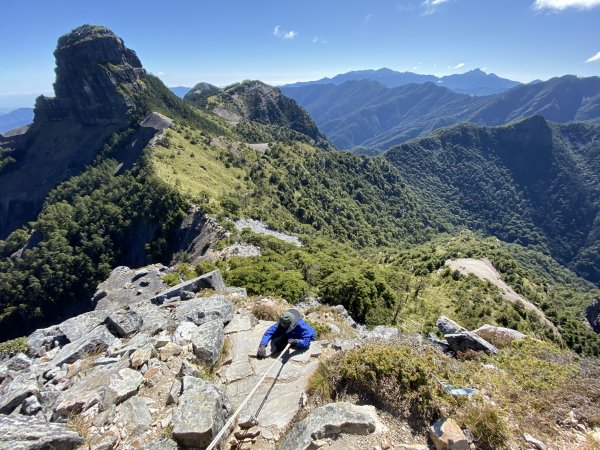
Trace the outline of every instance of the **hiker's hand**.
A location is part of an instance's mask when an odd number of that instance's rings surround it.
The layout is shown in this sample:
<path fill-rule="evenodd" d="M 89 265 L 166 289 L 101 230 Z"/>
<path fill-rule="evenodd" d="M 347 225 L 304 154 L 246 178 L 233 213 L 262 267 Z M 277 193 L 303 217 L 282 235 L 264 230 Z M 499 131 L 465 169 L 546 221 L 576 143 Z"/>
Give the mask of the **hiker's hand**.
<path fill-rule="evenodd" d="M 257 352 L 257 358 L 265 358 L 266 356 L 266 346 L 264 345 L 260 345 Z"/>
<path fill-rule="evenodd" d="M 288 342 L 289 343 L 291 347 L 295 347 L 298 344 L 299 340 L 297 339 L 289 339 Z"/>

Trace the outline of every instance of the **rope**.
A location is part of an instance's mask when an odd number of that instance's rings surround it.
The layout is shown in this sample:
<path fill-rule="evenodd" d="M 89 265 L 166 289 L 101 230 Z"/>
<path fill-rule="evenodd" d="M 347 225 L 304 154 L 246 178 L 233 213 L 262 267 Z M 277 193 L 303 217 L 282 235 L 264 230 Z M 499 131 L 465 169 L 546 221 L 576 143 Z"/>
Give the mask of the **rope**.
<path fill-rule="evenodd" d="M 210 444 L 205 450 L 213 450 L 222 438 L 232 424 L 255 392 L 271 370 L 279 361 L 288 350 L 290 348 L 290 344 L 287 344 L 286 346 L 273 363 L 268 369 L 233 414 L 225 424 L 220 431 L 214 438 Z"/>

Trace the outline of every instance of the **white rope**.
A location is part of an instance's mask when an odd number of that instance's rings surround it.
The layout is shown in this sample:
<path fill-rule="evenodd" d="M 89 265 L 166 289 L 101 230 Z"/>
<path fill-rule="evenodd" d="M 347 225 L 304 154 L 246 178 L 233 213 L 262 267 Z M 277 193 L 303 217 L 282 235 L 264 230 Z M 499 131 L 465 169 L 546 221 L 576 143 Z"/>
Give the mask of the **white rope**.
<path fill-rule="evenodd" d="M 245 406 L 249 400 L 256 391 L 271 370 L 283 356 L 291 346 L 288 343 L 284 349 L 264 374 L 237 409 L 226 423 L 210 444 L 205 450 L 210 450 L 214 449 L 219 442 Z"/>

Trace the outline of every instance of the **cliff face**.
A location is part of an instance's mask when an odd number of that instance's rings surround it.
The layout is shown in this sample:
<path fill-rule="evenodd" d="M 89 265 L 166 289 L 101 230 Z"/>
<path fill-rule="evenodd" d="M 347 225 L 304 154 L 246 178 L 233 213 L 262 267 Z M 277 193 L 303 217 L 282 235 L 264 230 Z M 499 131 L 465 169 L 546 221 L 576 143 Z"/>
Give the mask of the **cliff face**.
<path fill-rule="evenodd" d="M 104 27 L 84 25 L 59 39 L 57 48 L 54 53 L 56 60 L 56 79 L 54 86 L 56 97 L 50 98 L 42 96 L 37 99 L 35 110 L 35 122 L 72 120 L 80 123 L 92 125 L 99 124 L 127 123 L 134 106 L 131 100 L 131 94 L 142 92 L 143 86 L 141 77 L 144 73 L 141 63 L 134 51 L 125 47 L 123 40 Z"/>
<path fill-rule="evenodd" d="M 15 162 L 0 170 L 0 240 L 12 231 L 37 216 L 49 191 L 63 181 L 77 174 L 93 161 L 107 139 L 111 134 L 128 126 L 132 121 L 136 111 L 135 96 L 144 90 L 144 70 L 134 51 L 125 47 L 123 40 L 104 27 L 84 25 L 60 38 L 55 52 L 56 64 L 55 98 L 39 97 L 36 102 L 34 124 L 26 133 L 9 138 L 0 138 L 0 143 L 6 152 L 14 157 Z"/>

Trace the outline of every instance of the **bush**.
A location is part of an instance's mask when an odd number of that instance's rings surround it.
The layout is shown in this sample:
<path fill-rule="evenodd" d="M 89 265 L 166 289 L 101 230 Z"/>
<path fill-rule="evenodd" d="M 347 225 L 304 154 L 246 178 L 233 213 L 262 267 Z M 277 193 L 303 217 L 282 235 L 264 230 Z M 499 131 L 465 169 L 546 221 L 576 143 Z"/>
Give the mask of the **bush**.
<path fill-rule="evenodd" d="M 487 403 L 480 404 L 471 404 L 463 409 L 461 420 L 464 426 L 470 430 L 478 444 L 491 448 L 504 448 L 508 440 L 509 432 L 506 424 L 500 415 L 496 407 Z"/>
<path fill-rule="evenodd" d="M 278 308 L 271 304 L 263 303 L 259 303 L 254 305 L 252 309 L 252 313 L 257 319 L 261 320 L 274 321 L 278 320 L 279 316 L 281 312 Z"/>
<path fill-rule="evenodd" d="M 11 357 L 20 352 L 25 353 L 28 351 L 28 341 L 27 337 L 20 337 L 0 343 L 0 359 L 8 357 Z"/>

